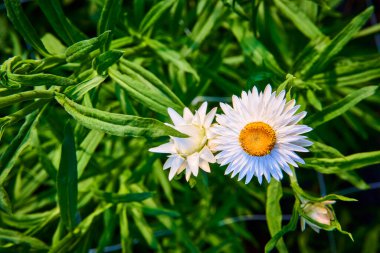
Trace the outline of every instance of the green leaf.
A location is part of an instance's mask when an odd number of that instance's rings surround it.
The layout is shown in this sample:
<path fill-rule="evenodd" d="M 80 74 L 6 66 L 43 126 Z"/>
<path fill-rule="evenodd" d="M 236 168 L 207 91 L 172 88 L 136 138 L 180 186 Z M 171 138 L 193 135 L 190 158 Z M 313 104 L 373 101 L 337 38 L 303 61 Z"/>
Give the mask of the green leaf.
<path fill-rule="evenodd" d="M 245 56 L 252 60 L 256 65 L 260 67 L 264 67 L 271 71 L 282 78 L 287 75 L 281 68 L 278 64 L 275 58 L 271 52 L 251 33 L 247 27 L 242 27 L 240 23 L 234 22 L 231 28 L 234 35 L 239 42 Z"/>
<path fill-rule="evenodd" d="M 7 214 L 11 214 L 12 213 L 12 209 L 10 200 L 9 199 L 8 194 L 4 188 L 4 187 L 0 185 L 0 210 L 1 210 L 7 213 Z"/>
<path fill-rule="evenodd" d="M 7 14 L 16 29 L 27 42 L 31 44 L 34 49 L 38 51 L 41 55 L 45 56 L 49 56 L 49 54 L 44 46 L 37 33 L 33 26 L 28 19 L 22 9 L 19 0 L 5 0 L 4 2 L 7 10 Z"/>
<path fill-rule="evenodd" d="M 47 1 L 43 0 L 37 0 L 38 5 L 39 5 L 46 17 L 58 36 L 63 40 L 66 45 L 71 45 L 79 41 L 86 39 L 86 37 L 77 27 L 73 25 L 70 21 L 65 15 L 60 4 L 60 1 L 56 0 L 51 0 Z"/>
<path fill-rule="evenodd" d="M 7 73 L 1 77 L 0 84 L 6 87 L 11 88 L 20 88 L 26 86 L 40 86 L 44 85 L 49 86 L 66 86 L 75 85 L 76 81 L 72 79 L 64 77 L 51 74 L 40 73 L 36 74 L 29 74 L 23 75 L 19 74 Z"/>
<path fill-rule="evenodd" d="M 90 160 L 93 156 L 96 149 L 102 140 L 104 136 L 104 132 L 100 132 L 95 130 L 91 130 L 87 135 L 80 145 L 78 151 L 77 149 L 78 170 L 78 178 L 80 178 L 84 171 Z"/>
<path fill-rule="evenodd" d="M 147 31 L 150 28 L 154 27 L 154 25 L 157 21 L 165 12 L 167 10 L 178 0 L 162 0 L 152 7 L 149 11 L 144 17 L 140 24 L 139 29 L 140 34 L 144 35 Z"/>
<path fill-rule="evenodd" d="M 320 101 L 312 90 L 308 89 L 306 95 L 309 102 L 313 107 L 319 111 L 323 110 L 322 109 L 322 105 Z"/>
<path fill-rule="evenodd" d="M 296 228 L 297 223 L 299 214 L 298 215 L 298 210 L 300 205 L 299 200 L 296 200 L 293 209 L 292 216 L 288 224 L 285 226 L 277 233 L 271 238 L 265 246 L 265 253 L 268 253 L 274 249 L 274 247 L 276 247 L 278 241 L 287 233 L 291 231 L 294 231 Z"/>
<path fill-rule="evenodd" d="M 0 228 L 0 240 L 2 240 L 10 242 L 17 245 L 20 244 L 25 244 L 30 245 L 31 249 L 38 250 L 48 250 L 49 248 L 45 243 L 38 239 L 33 237 L 27 236 L 23 234 L 16 231 L 2 228 Z"/>
<path fill-rule="evenodd" d="M 106 0 L 104 4 L 98 24 L 97 29 L 97 34 L 99 35 L 103 33 L 108 30 L 113 30 L 115 25 L 119 19 L 119 16 L 122 9 L 122 4 L 123 0 Z"/>
<path fill-rule="evenodd" d="M 68 113 L 82 125 L 90 129 L 101 131 L 110 134 L 120 136 L 143 136 L 148 137 L 173 136 L 186 137 L 185 135 L 168 126 L 157 120 L 153 119 L 121 114 L 112 113 L 80 105 L 58 94 L 55 98 L 65 109 Z"/>
<path fill-rule="evenodd" d="M 171 89 L 165 84 L 156 76 L 151 72 L 140 66 L 140 65 L 127 60 L 125 58 L 121 58 L 121 63 L 132 70 L 138 75 L 142 77 L 142 79 L 144 79 L 149 82 L 153 85 L 158 88 L 162 91 L 171 99 L 176 103 L 182 106 L 183 107 L 185 107 L 183 103 Z"/>
<path fill-rule="evenodd" d="M 298 29 L 306 36 L 311 39 L 313 39 L 320 36 L 323 36 L 323 34 L 318 28 L 309 18 L 305 13 L 305 12 L 298 7 L 296 2 L 294 2 L 286 0 L 274 0 L 274 2 L 277 7 L 285 16 L 289 18 Z"/>
<path fill-rule="evenodd" d="M 60 40 L 59 40 L 53 35 L 49 33 L 46 33 L 41 39 L 48 52 L 53 55 L 59 55 L 59 56 L 63 55 L 66 50 L 66 46 L 63 45 Z"/>
<path fill-rule="evenodd" d="M 166 209 L 162 208 L 144 207 L 143 206 L 142 210 L 145 215 L 156 216 L 163 215 L 168 216 L 172 218 L 176 218 L 180 217 L 180 213 L 176 211 Z"/>
<path fill-rule="evenodd" d="M 46 99 L 50 99 L 54 97 L 54 92 L 46 90 L 34 90 L 32 91 L 28 91 L 22 92 L 12 95 L 1 97 L 0 98 L 0 108 L 1 108 L 13 105 L 16 103 L 22 102 L 24 101 L 31 100 L 39 98 Z"/>
<path fill-rule="evenodd" d="M 227 15 L 229 10 L 223 5 L 223 1 L 218 1 L 214 2 L 208 1 L 203 1 L 205 8 L 199 16 L 196 21 L 197 21 L 193 28 L 189 37 L 189 43 L 191 43 L 190 47 L 185 51 L 185 55 L 189 55 L 197 49 L 201 48 L 200 47 L 207 37 L 213 34 L 212 30 L 217 28 L 220 23 L 224 21 L 222 17 Z"/>
<path fill-rule="evenodd" d="M 333 104 L 324 108 L 325 109 L 310 116 L 306 118 L 304 122 L 308 125 L 314 128 L 318 127 L 318 126 L 327 122 L 339 116 L 344 113 L 352 107 L 354 106 L 362 100 L 374 94 L 378 86 L 369 86 L 360 89 L 350 94 L 344 98 Z"/>
<path fill-rule="evenodd" d="M 121 209 L 119 213 L 120 228 L 120 232 L 121 242 L 122 253 L 126 253 L 131 252 L 132 238 L 131 239 L 128 223 L 127 210 L 127 206 L 128 205 L 124 204 Z"/>
<path fill-rule="evenodd" d="M 181 54 L 176 51 L 169 48 L 167 46 L 156 40 L 146 38 L 145 40 L 147 45 L 151 48 L 153 49 L 153 51 L 165 61 L 169 63 L 171 63 L 176 66 L 179 70 L 190 73 L 195 77 L 195 79 L 199 81 L 199 77 L 197 72 L 187 61 Z"/>
<path fill-rule="evenodd" d="M 103 215 L 104 227 L 107 229 L 104 229 L 101 235 L 97 248 L 97 252 L 104 252 L 104 248 L 108 245 L 112 244 L 113 238 L 115 232 L 116 224 L 116 219 L 117 217 L 115 213 L 115 208 L 106 209 Z M 119 229 L 122 230 L 123 228 Z"/>
<path fill-rule="evenodd" d="M 107 51 L 101 54 L 94 59 L 92 64 L 94 69 L 96 70 L 98 74 L 103 76 L 107 74 L 107 69 L 114 64 L 122 57 L 123 53 L 122 51 L 116 50 L 109 50 L 111 51 Z"/>
<path fill-rule="evenodd" d="M 358 169 L 368 166 L 380 163 L 380 151 L 374 151 L 370 152 L 359 153 L 339 158 L 306 158 L 305 160 L 306 164 L 302 166 L 308 168 L 312 168 L 322 173 L 328 174 L 337 173 Z"/>
<path fill-rule="evenodd" d="M 319 53 L 307 64 L 304 67 L 300 72 L 304 80 L 312 76 L 317 73 L 321 72 L 328 64 L 336 54 L 338 54 L 367 21 L 373 12 L 373 7 L 371 6 L 357 16 L 343 29 L 330 41 L 322 46 L 318 45 L 319 49 Z"/>
<path fill-rule="evenodd" d="M 83 96 L 89 92 L 91 90 L 97 87 L 101 84 L 106 80 L 107 76 L 99 76 L 94 70 L 94 73 L 87 79 L 74 86 L 70 89 L 68 87 L 67 93 L 66 93 L 68 97 L 72 98 L 75 100 L 81 100 Z"/>
<path fill-rule="evenodd" d="M 27 116 L 25 121 L 15 138 L 12 141 L 0 158 L 0 185 L 3 185 L 10 172 L 14 166 L 18 158 L 23 150 L 27 147 L 31 129 L 34 127 L 38 120 L 38 112 L 33 112 Z"/>
<path fill-rule="evenodd" d="M 273 179 L 269 184 L 267 189 L 266 212 L 266 219 L 270 233 L 272 237 L 281 230 L 282 214 L 280 205 L 280 201 L 282 196 L 282 188 L 281 183 Z M 285 244 L 282 238 L 277 242 L 276 246 L 279 252 L 288 252 Z"/>
<path fill-rule="evenodd" d="M 90 53 L 106 44 L 109 38 L 111 31 L 106 31 L 97 37 L 86 40 L 83 40 L 76 43 L 67 48 L 66 52 L 65 53 L 67 62 L 78 62 L 82 61 L 87 58 L 88 58 L 89 54 Z"/>
<path fill-rule="evenodd" d="M 108 203 L 115 203 L 113 204 L 120 203 L 139 202 L 144 201 L 144 200 L 152 197 L 153 193 L 150 192 L 136 193 L 120 194 L 109 192 L 96 191 L 97 196 Z"/>
<path fill-rule="evenodd" d="M 151 249 L 156 250 L 158 246 L 158 242 L 156 239 L 152 230 L 142 213 L 142 211 L 136 208 L 131 208 L 130 211 L 131 211 L 131 215 L 133 219 L 135 224 L 142 235 Z"/>
<path fill-rule="evenodd" d="M 61 158 L 56 182 L 58 199 L 58 203 L 61 215 L 61 219 L 63 223 L 69 231 L 73 230 L 76 224 L 75 217 L 77 210 L 78 180 L 77 163 L 75 143 L 74 134 L 70 124 L 68 122 L 65 127 L 65 133 L 62 145 Z"/>
<path fill-rule="evenodd" d="M 113 67 L 109 68 L 109 74 L 112 79 L 119 84 L 122 88 L 128 92 L 128 94 L 138 100 L 146 106 L 152 110 L 167 116 L 167 110 L 169 107 L 175 109 L 173 110 L 179 111 L 184 108 L 170 99 L 162 92 L 152 84 L 144 79 L 145 80 L 141 80 L 141 75 L 140 77 L 135 74 L 133 74 L 129 68 L 126 68 L 121 65 L 120 68 L 127 74 L 123 74 Z"/>

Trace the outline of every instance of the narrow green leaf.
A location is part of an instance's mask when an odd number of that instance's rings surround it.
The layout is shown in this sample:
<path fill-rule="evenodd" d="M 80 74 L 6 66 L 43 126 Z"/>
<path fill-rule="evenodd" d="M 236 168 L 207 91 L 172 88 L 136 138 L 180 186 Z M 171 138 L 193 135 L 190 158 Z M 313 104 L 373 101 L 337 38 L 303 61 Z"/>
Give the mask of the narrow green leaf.
<path fill-rule="evenodd" d="M 287 233 L 296 229 L 298 218 L 299 216 L 298 211 L 300 204 L 298 200 L 296 200 L 296 201 L 293 208 L 292 216 L 288 224 L 285 226 L 277 233 L 271 238 L 265 246 L 265 253 L 268 253 L 273 250 L 276 246 L 278 241 Z"/>
<path fill-rule="evenodd" d="M 281 230 L 282 222 L 282 214 L 280 205 L 280 201 L 282 196 L 282 188 L 281 183 L 273 179 L 269 184 L 267 189 L 266 212 L 266 219 L 270 233 L 272 237 L 276 234 Z M 277 242 L 276 246 L 279 252 L 288 252 L 285 243 L 281 237 Z"/>
<path fill-rule="evenodd" d="M 140 65 L 127 60 L 125 58 L 121 58 L 121 63 L 132 70 L 139 75 L 144 79 L 148 81 L 153 85 L 163 91 L 167 95 L 176 103 L 184 107 L 183 103 L 171 89 L 165 84 L 156 76 L 151 72 L 140 66 Z"/>
<path fill-rule="evenodd" d="M 58 171 L 52 162 L 47 155 L 40 147 L 38 151 L 39 161 L 40 161 L 42 166 L 45 170 L 51 179 L 55 182 L 57 177 L 57 171 Z"/>
<path fill-rule="evenodd" d="M 305 160 L 306 164 L 302 166 L 308 168 L 312 168 L 322 173 L 328 174 L 337 173 L 358 169 L 371 165 L 380 164 L 380 151 L 374 151 L 370 152 L 359 153 L 339 158 L 306 158 Z"/>
<path fill-rule="evenodd" d="M 99 244 L 98 242 L 97 248 L 97 252 L 104 252 L 104 248 L 108 245 L 112 244 L 113 238 L 115 232 L 116 224 L 116 219 L 117 217 L 115 212 L 115 208 L 111 208 L 106 210 L 103 214 L 103 218 L 104 226 L 107 229 L 104 229 L 100 237 Z M 124 228 L 120 228 L 121 231 Z"/>
<path fill-rule="evenodd" d="M 7 213 L 7 214 L 11 214 L 12 212 L 11 202 L 10 202 L 8 194 L 4 188 L 4 187 L 0 185 L 0 210 L 1 210 Z"/>
<path fill-rule="evenodd" d="M 138 100 L 150 109 L 167 116 L 167 110 L 169 107 L 179 111 L 184 108 L 175 103 L 170 99 L 162 92 L 157 88 L 150 83 L 139 80 L 137 76 L 133 78 L 126 74 L 130 74 L 132 73 L 123 74 L 115 68 L 111 67 L 108 71 L 111 78 L 120 85 L 123 89 L 127 91 L 130 96 Z M 121 69 L 125 72 L 131 71 L 129 69 Z"/>
<path fill-rule="evenodd" d="M 121 242 L 122 253 L 127 253 L 132 252 L 131 247 L 132 243 L 132 239 L 130 235 L 128 223 L 127 210 L 127 206 L 128 205 L 124 204 L 121 209 L 119 213 L 120 228 L 120 232 Z"/>
<path fill-rule="evenodd" d="M 167 46 L 156 40 L 146 38 L 145 40 L 148 46 L 153 49 L 153 51 L 163 59 L 163 60 L 176 66 L 179 70 L 190 73 L 199 81 L 199 77 L 197 72 L 187 61 L 180 53 L 167 47 Z"/>
<path fill-rule="evenodd" d="M 45 56 L 49 56 L 49 54 L 44 46 L 37 33 L 33 26 L 28 19 L 22 9 L 19 0 L 5 0 L 4 2 L 7 10 L 7 14 L 16 29 L 26 41 L 32 45 L 34 49 L 38 51 L 41 55 Z"/>
<path fill-rule="evenodd" d="M 96 70 L 98 74 L 103 76 L 106 75 L 107 71 L 108 68 L 114 64 L 122 57 L 123 53 L 122 51 L 114 50 L 109 50 L 111 51 L 107 51 L 97 56 L 93 61 L 92 65 L 94 70 Z"/>
<path fill-rule="evenodd" d="M 318 127 L 318 126 L 327 122 L 341 115 L 354 106 L 362 100 L 374 94 L 378 86 L 369 86 L 360 89 L 350 94 L 344 98 L 333 104 L 324 108 L 324 110 L 316 113 L 305 119 L 305 124 L 309 125 L 314 128 Z"/>
<path fill-rule="evenodd" d="M 25 244 L 30 245 L 31 249 L 38 250 L 48 250 L 49 248 L 44 242 L 36 238 L 28 236 L 25 235 L 16 231 L 2 228 L 0 228 L 0 240 L 2 240 L 10 242 L 17 245 L 20 244 Z"/>
<path fill-rule="evenodd" d="M 144 200 L 152 197 L 153 195 L 154 194 L 150 192 L 136 193 L 120 194 L 109 192 L 96 191 L 96 194 L 103 200 L 109 203 L 115 203 L 113 204 L 120 203 L 139 202 L 144 201 Z"/>
<path fill-rule="evenodd" d="M 158 243 L 151 228 L 146 220 L 143 215 L 141 210 L 140 210 L 136 208 L 131 208 L 130 211 L 131 211 L 131 215 L 133 219 L 135 224 L 151 249 L 156 250 L 158 246 Z"/>
<path fill-rule="evenodd" d="M 11 143 L 7 148 L 0 158 L 0 185 L 3 185 L 8 175 L 12 169 L 18 158 L 23 150 L 27 147 L 31 129 L 32 129 L 38 120 L 38 112 L 36 111 L 27 116 L 25 121 L 18 133 Z"/>
<path fill-rule="evenodd" d="M 167 10 L 171 7 L 176 0 L 162 0 L 152 7 L 149 11 L 144 17 L 140 24 L 139 29 L 140 34 L 144 35 L 147 31 L 148 29 L 153 27 L 156 22 L 165 12 Z"/>
<path fill-rule="evenodd" d="M 318 28 L 310 19 L 305 13 L 305 12 L 298 7 L 296 2 L 294 2 L 286 0 L 274 0 L 274 2 L 277 7 L 285 16 L 289 18 L 298 29 L 306 36 L 311 39 L 313 39 L 323 35 L 323 34 Z"/>
<path fill-rule="evenodd" d="M 17 103 L 29 100 L 37 99 L 38 98 L 49 99 L 53 98 L 54 94 L 54 92 L 46 90 L 35 90 L 31 91 L 27 91 L 8 96 L 0 97 L 0 108 L 6 107 L 14 104 Z"/>
<path fill-rule="evenodd" d="M 202 44 L 209 35 L 213 34 L 212 30 L 217 28 L 223 21 L 223 17 L 228 14 L 228 9 L 223 5 L 223 1 L 218 1 L 214 2 L 208 1 L 203 1 L 205 8 L 199 16 L 196 21 L 197 21 L 192 30 L 189 39 L 191 46 L 185 52 L 185 56 L 189 55 L 197 49 L 199 49 Z M 198 7 L 202 5 L 199 3 Z"/>
<path fill-rule="evenodd" d="M 286 74 L 277 63 L 276 59 L 270 51 L 251 33 L 247 27 L 242 27 L 240 23 L 234 22 L 231 28 L 234 35 L 239 42 L 245 56 L 249 58 L 258 66 L 267 68 L 280 77 L 283 78 Z"/>
<path fill-rule="evenodd" d="M 66 95 L 67 93 L 67 96 L 75 100 L 81 100 L 83 96 L 89 92 L 91 90 L 95 88 L 104 82 L 107 77 L 108 76 L 99 76 L 94 70 L 94 74 L 89 77 L 85 80 L 74 86 L 72 86 L 72 89 L 68 89 Z"/>
<path fill-rule="evenodd" d="M 78 171 L 78 178 L 80 178 L 94 153 L 96 149 L 102 140 L 104 136 L 104 132 L 100 132 L 95 130 L 91 130 L 87 135 L 80 145 L 78 151 L 77 149 Z"/>
<path fill-rule="evenodd" d="M 73 117 L 82 125 L 90 129 L 101 131 L 110 134 L 120 136 L 140 136 L 151 137 L 169 136 L 187 137 L 170 127 L 157 120 L 149 118 L 143 118 L 135 116 L 112 113 L 80 105 L 60 95 L 55 98 L 65 109 L 69 114 Z"/>
<path fill-rule="evenodd" d="M 371 6 L 357 16 L 331 40 L 330 42 L 323 46 L 318 46 L 322 49 L 317 51 L 321 52 L 315 56 L 313 60 L 308 64 L 301 70 L 301 74 L 305 80 L 317 73 L 321 72 L 328 64 L 336 54 L 338 54 L 367 21 L 373 12 L 373 7 Z"/>
<path fill-rule="evenodd" d="M 145 215 L 155 216 L 164 215 L 172 218 L 176 218 L 180 217 L 180 213 L 176 211 L 166 209 L 162 208 L 144 207 L 143 206 L 142 210 Z"/>
<path fill-rule="evenodd" d="M 64 77 L 51 74 L 40 73 L 36 74 L 29 74 L 23 75 L 10 73 L 6 73 L 2 78 L 1 83 L 3 86 L 10 88 L 20 88 L 26 86 L 40 86 L 45 85 L 50 87 L 54 85 L 57 86 L 66 86 L 75 85 L 76 81 L 72 79 Z"/>
<path fill-rule="evenodd" d="M 313 107 L 319 111 L 323 110 L 322 109 L 322 105 L 320 101 L 312 90 L 308 89 L 306 95 L 309 102 Z"/>
<path fill-rule="evenodd" d="M 77 210 L 77 206 L 78 184 L 77 179 L 78 175 L 77 170 L 77 165 L 76 150 L 75 145 L 74 134 L 70 124 L 68 123 L 65 127 L 65 133 L 62 145 L 61 158 L 56 182 L 57 186 L 58 203 L 61 215 L 61 219 L 63 223 L 69 231 L 73 230 L 75 226 L 75 217 Z"/>
<path fill-rule="evenodd" d="M 47 1 L 43 0 L 37 0 L 38 5 L 39 5 L 46 17 L 48 21 L 54 29 L 56 33 L 64 42 L 68 46 L 73 44 L 76 42 L 86 39 L 86 36 L 74 25 L 70 21 L 65 15 L 59 1 L 57 0 L 51 0 Z"/>
<path fill-rule="evenodd" d="M 65 53 L 67 62 L 78 62 L 82 61 L 88 57 L 89 53 L 90 53 L 95 50 L 98 49 L 107 42 L 110 35 L 111 31 L 106 31 L 97 37 L 86 40 L 83 40 L 76 43 L 67 48 L 66 52 Z"/>
<path fill-rule="evenodd" d="M 98 23 L 97 30 L 98 35 L 102 34 L 103 33 L 108 30 L 113 30 L 116 23 L 119 19 L 119 16 L 122 9 L 122 4 L 123 0 L 106 0 L 103 7 L 100 18 Z"/>

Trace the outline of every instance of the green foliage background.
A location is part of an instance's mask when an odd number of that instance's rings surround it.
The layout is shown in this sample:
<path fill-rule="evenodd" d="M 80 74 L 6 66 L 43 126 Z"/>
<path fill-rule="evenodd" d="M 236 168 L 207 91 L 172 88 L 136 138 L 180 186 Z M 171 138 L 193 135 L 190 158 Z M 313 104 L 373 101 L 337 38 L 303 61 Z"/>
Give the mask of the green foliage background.
<path fill-rule="evenodd" d="M 288 232 L 274 250 L 282 252 L 379 252 L 380 227 L 378 187 L 380 158 L 379 139 L 380 124 L 379 105 L 380 56 L 372 36 L 380 30 L 380 25 L 367 26 L 374 9 L 370 6 L 346 15 L 341 12 L 339 0 L 269 0 L 236 1 L 228 0 L 162 0 L 25 1 L 5 0 L 0 7 L 0 252 L 7 252 L 152 252 L 260 252 L 273 247 L 279 238 Z M 149 148 L 167 141 L 169 135 L 182 135 L 162 123 L 170 121 L 166 111 L 169 106 L 180 112 L 185 106 L 195 109 L 204 99 L 213 107 L 256 85 L 261 89 L 268 83 L 279 89 L 287 89 L 287 99 L 295 98 L 308 115 L 304 122 L 315 129 L 308 135 L 315 143 L 304 157 L 306 164 L 296 168 L 298 182 L 285 177 L 281 183 L 259 184 L 254 180 L 247 185 L 224 176 L 224 169 L 214 165 L 211 174 L 202 174 L 188 184 L 180 175 L 170 183 L 161 167 L 166 157 L 148 152 Z M 300 214 L 298 197 L 304 191 L 318 197 L 332 192 L 357 198 L 359 202 L 338 202 L 334 205 L 337 221 L 329 230 L 342 228 L 352 233 L 355 243 L 344 234 L 322 231 L 319 235 L 310 229 L 301 232 L 297 223 Z"/>

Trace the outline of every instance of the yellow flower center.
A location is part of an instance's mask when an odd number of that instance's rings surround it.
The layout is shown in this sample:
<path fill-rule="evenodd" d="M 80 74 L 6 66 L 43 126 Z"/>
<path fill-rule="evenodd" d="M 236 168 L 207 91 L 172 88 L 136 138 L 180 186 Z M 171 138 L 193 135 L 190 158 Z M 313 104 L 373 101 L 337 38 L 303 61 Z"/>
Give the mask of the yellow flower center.
<path fill-rule="evenodd" d="M 267 124 L 262 122 L 253 122 L 246 125 L 240 132 L 239 139 L 241 146 L 245 152 L 252 156 L 263 156 L 268 155 L 275 145 L 276 139 L 275 131 Z"/>

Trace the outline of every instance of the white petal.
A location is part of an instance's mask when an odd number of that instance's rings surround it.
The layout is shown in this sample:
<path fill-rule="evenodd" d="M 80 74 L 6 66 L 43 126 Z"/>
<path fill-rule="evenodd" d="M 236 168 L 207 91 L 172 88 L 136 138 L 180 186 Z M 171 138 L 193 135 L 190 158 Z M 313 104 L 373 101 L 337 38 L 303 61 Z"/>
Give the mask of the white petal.
<path fill-rule="evenodd" d="M 175 126 L 181 125 L 186 123 L 182 117 L 173 109 L 172 108 L 168 108 L 168 113 L 172 120 Z"/>
<path fill-rule="evenodd" d="M 208 162 L 204 160 L 200 160 L 199 165 L 200 168 L 204 171 L 209 173 L 211 172 L 210 167 Z"/>
<path fill-rule="evenodd" d="M 188 166 L 193 175 L 196 176 L 198 175 L 199 165 L 199 153 L 195 153 L 187 157 L 187 160 Z"/>
<path fill-rule="evenodd" d="M 207 161 L 207 162 L 214 163 L 216 162 L 216 158 L 215 157 L 208 147 L 206 146 L 205 146 L 200 153 L 200 158 L 201 158 Z"/>
<path fill-rule="evenodd" d="M 210 127 L 214 119 L 217 109 L 216 107 L 212 109 L 207 115 L 204 121 L 204 127 L 206 128 Z"/>
<path fill-rule="evenodd" d="M 180 157 L 179 156 L 173 160 L 171 169 L 170 170 L 169 176 L 169 180 L 172 180 L 175 175 L 176 175 L 178 170 L 185 161 Z"/>
<path fill-rule="evenodd" d="M 166 143 L 156 147 L 152 148 L 149 149 L 150 152 L 159 153 L 176 153 L 175 147 L 173 143 L 169 142 L 171 143 Z"/>

